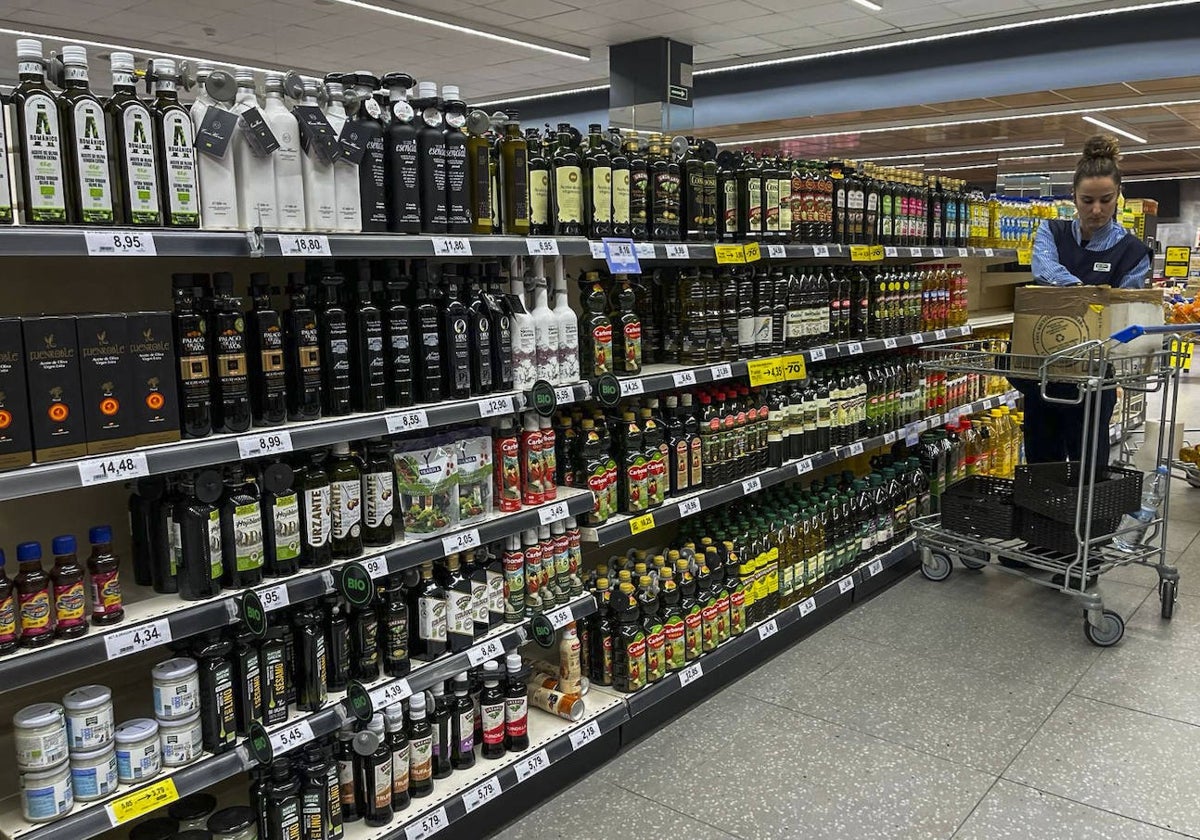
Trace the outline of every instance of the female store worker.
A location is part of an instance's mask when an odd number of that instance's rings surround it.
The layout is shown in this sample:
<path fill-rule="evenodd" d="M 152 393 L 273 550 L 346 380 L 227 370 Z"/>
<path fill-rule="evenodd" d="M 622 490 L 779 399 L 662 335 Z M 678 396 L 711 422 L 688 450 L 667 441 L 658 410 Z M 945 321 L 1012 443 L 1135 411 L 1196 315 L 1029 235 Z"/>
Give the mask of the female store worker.
<path fill-rule="evenodd" d="M 1144 243 L 1114 220 L 1121 183 L 1118 140 L 1108 135 L 1097 135 L 1088 139 L 1077 163 L 1073 183 L 1077 217 L 1072 220 L 1044 220 L 1035 235 L 1032 257 L 1032 272 L 1037 284 L 1053 286 L 1097 285 L 1127 288 L 1142 288 L 1150 271 L 1150 251 Z M 1083 405 L 1069 405 L 1042 400 L 1038 384 L 1026 381 L 1020 389 L 1026 397 L 1024 423 L 1026 457 L 1028 462 L 1084 461 L 1084 475 L 1089 468 L 1090 453 L 1084 454 Z M 1108 431 L 1116 399 L 1116 390 L 1105 390 L 1100 397 L 1099 439 L 1091 449 L 1097 460 L 1097 479 L 1106 471 L 1109 458 Z M 1078 390 L 1066 383 L 1048 387 L 1050 396 L 1074 397 Z"/>

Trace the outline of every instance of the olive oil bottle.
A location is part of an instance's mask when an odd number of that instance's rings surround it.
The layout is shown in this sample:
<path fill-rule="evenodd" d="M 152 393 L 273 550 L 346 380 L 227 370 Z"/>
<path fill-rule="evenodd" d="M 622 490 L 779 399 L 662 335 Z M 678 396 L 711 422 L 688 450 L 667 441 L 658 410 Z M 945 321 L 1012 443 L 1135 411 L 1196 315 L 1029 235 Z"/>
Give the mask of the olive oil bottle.
<path fill-rule="evenodd" d="M 246 354 L 247 346 L 244 317 L 238 299 L 233 294 L 233 276 L 227 272 L 218 272 L 212 277 L 209 326 L 211 366 L 214 373 L 214 429 L 223 432 L 243 432 L 250 428 L 252 416 L 249 392 L 249 374 Z"/>
<path fill-rule="evenodd" d="M 545 145 L 536 128 L 531 128 L 526 131 L 525 141 L 528 149 L 528 192 L 529 234 L 536 236 L 553 234 L 554 228 L 551 212 L 550 192 L 551 184 L 549 163 L 545 151 Z"/>
<path fill-rule="evenodd" d="M 252 300 L 252 309 L 248 314 L 249 364 L 251 376 L 250 392 L 253 421 L 256 426 L 278 425 L 287 419 L 287 396 L 284 341 L 284 333 L 280 313 L 273 308 L 270 294 L 279 290 L 270 288 L 268 273 L 251 273 L 250 287 Z"/>
<path fill-rule="evenodd" d="M 154 132 L 159 167 L 158 178 L 165 226 L 178 228 L 198 228 L 201 222 L 193 127 L 188 111 L 178 102 L 176 65 L 173 59 L 157 59 L 146 74 L 147 84 L 153 84 L 155 99 L 153 104 Z"/>
<path fill-rule="evenodd" d="M 334 443 L 332 457 L 328 460 L 327 469 L 330 485 L 331 529 L 332 555 L 335 560 L 344 560 L 360 556 L 364 553 L 361 521 L 362 515 L 362 471 L 358 458 L 352 454 L 346 442 Z"/>
<path fill-rule="evenodd" d="M 116 220 L 119 224 L 141 226 L 160 226 L 163 220 L 158 179 L 159 164 L 155 142 L 154 125 L 149 110 L 136 94 L 134 79 L 134 59 L 131 53 L 113 52 L 111 58 L 113 93 L 104 104 L 108 133 L 110 155 L 114 161 L 115 175 L 113 194 Z"/>
<path fill-rule="evenodd" d="M 302 274 L 297 272 L 289 276 L 289 308 L 285 314 L 284 327 L 285 356 L 284 367 L 287 385 L 287 419 L 294 421 L 318 419 L 321 415 L 322 363 L 319 332 L 315 310 L 310 306 Z"/>
<path fill-rule="evenodd" d="M 112 225 L 114 220 L 113 184 L 107 127 L 101 102 L 90 90 L 89 86 L 86 50 L 82 46 L 68 45 L 63 48 L 64 88 L 58 99 L 59 114 L 63 137 L 68 153 L 64 155 L 68 177 L 68 218 L 71 222 L 92 225 Z"/>
<path fill-rule="evenodd" d="M 528 145 L 521 133 L 517 112 L 509 109 L 504 125 L 504 132 L 499 141 L 500 176 L 500 195 L 495 200 L 501 202 L 503 233 L 510 235 L 528 235 L 531 231 L 530 195 Z"/>
<path fill-rule="evenodd" d="M 209 356 L 209 334 L 205 318 L 197 306 L 197 291 L 192 274 L 174 274 L 172 280 L 175 309 L 172 317 L 175 355 L 178 361 L 179 392 L 181 399 L 181 423 L 184 437 L 203 437 L 212 433 L 212 386 Z"/>
<path fill-rule="evenodd" d="M 558 126 L 557 141 L 552 159 L 554 203 L 554 232 L 558 235 L 584 235 L 586 231 L 583 196 L 583 177 L 580 156 L 571 143 L 571 125 L 561 122 Z"/>
<path fill-rule="evenodd" d="M 33 225 L 48 224 L 66 224 L 70 219 L 63 142 L 57 99 L 46 83 L 41 41 L 31 39 L 18 39 L 17 44 L 19 82 L 11 94 L 10 103 L 15 112 L 18 136 L 13 143 L 22 150 L 20 165 L 21 197 L 24 208 L 24 223 Z"/>
<path fill-rule="evenodd" d="M 585 200 L 589 206 L 588 218 L 589 222 L 588 237 L 595 240 L 613 234 L 612 217 L 613 200 L 612 179 L 612 161 L 604 145 L 600 124 L 590 124 L 585 157 L 584 180 Z"/>
<path fill-rule="evenodd" d="M 414 124 L 415 112 L 408 100 L 408 94 L 415 82 L 410 75 L 398 72 L 385 75 L 381 83 L 389 92 L 390 113 L 384 138 L 387 185 L 388 231 L 398 233 L 418 233 L 421 229 L 421 213 L 419 183 L 419 165 L 417 129 Z"/>

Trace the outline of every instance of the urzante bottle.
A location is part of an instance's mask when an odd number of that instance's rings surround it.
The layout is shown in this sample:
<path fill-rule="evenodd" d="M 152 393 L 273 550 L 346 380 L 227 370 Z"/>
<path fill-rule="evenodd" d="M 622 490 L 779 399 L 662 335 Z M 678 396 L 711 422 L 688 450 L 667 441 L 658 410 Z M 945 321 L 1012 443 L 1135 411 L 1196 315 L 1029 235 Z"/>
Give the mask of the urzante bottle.
<path fill-rule="evenodd" d="M 331 488 L 329 479 L 322 465 L 321 453 L 314 451 L 302 470 L 298 474 L 297 489 L 301 490 L 301 522 L 303 535 L 300 564 L 302 568 L 313 568 L 330 565 L 332 561 Z"/>
<path fill-rule="evenodd" d="M 360 70 L 342 77 L 343 84 L 357 95 L 358 105 L 347 126 L 358 136 L 355 142 L 363 151 L 358 167 L 361 231 L 366 232 L 382 232 L 388 230 L 388 214 L 384 135 L 381 106 L 372 96 L 380 84 L 379 78 L 368 72 Z"/>
<path fill-rule="evenodd" d="M 361 527 L 362 503 L 362 475 L 358 459 L 350 453 L 349 445 L 344 442 L 334 444 L 332 457 L 328 460 L 327 467 L 331 487 L 332 535 L 333 559 L 344 560 L 359 556 L 363 553 L 363 545 Z"/>
<path fill-rule="evenodd" d="M 273 170 L 278 229 L 284 231 L 303 231 L 306 226 L 306 213 L 299 126 L 295 117 L 287 108 L 284 102 L 284 75 L 279 73 L 267 73 L 265 79 L 265 96 L 263 108 L 263 117 L 279 145 L 273 154 Z"/>
<path fill-rule="evenodd" d="M 56 98 L 46 83 L 41 41 L 32 39 L 17 39 L 18 81 L 11 95 L 11 106 L 15 111 L 17 134 L 14 144 L 21 150 L 20 182 L 25 224 L 64 224 L 69 222 L 66 168 L 64 161 L 63 137 Z"/>
<path fill-rule="evenodd" d="M 114 203 L 117 224 L 159 226 L 163 224 L 158 177 L 159 163 L 157 157 L 153 122 L 148 107 L 136 96 L 133 54 L 115 51 L 111 56 L 113 94 L 104 104 L 110 144 L 115 165 Z"/>
<path fill-rule="evenodd" d="M 356 233 L 362 231 L 362 208 L 359 190 L 358 164 L 345 151 L 333 166 L 335 193 L 335 229 L 340 232 Z M 326 77 L 327 104 L 325 114 L 336 137 L 341 137 L 349 119 L 344 106 L 344 87 L 339 76 Z"/>
<path fill-rule="evenodd" d="M 417 129 L 414 124 L 415 112 L 408 100 L 408 94 L 414 84 L 412 77 L 404 73 L 388 73 L 381 82 L 389 92 L 390 120 L 385 131 L 385 161 L 387 184 L 388 230 L 397 233 L 418 233 L 421 229 L 422 219 L 420 197 Z"/>
<path fill-rule="evenodd" d="M 158 59 L 147 69 L 147 84 L 153 84 L 155 99 L 153 104 L 154 132 L 159 168 L 158 175 L 165 226 L 175 228 L 198 228 L 201 222 L 199 185 L 194 144 L 194 130 L 188 113 L 178 101 L 177 87 L 179 81 L 174 60 Z"/>
<path fill-rule="evenodd" d="M 66 156 L 70 202 L 67 215 L 70 221 L 90 225 L 110 225 L 114 222 L 113 176 L 110 164 L 110 141 L 102 105 L 89 88 L 87 57 L 84 46 L 68 45 L 63 47 L 64 89 L 58 101 L 63 136 L 68 152 Z"/>
<path fill-rule="evenodd" d="M 245 114 L 260 118 L 262 113 L 255 89 L 254 74 L 246 69 L 238 69 L 235 74 L 237 89 L 233 112 L 243 116 L 234 132 L 232 154 L 237 182 L 239 228 L 250 230 L 259 227 L 270 231 L 279 227 L 274 154 L 261 155 L 247 136 L 250 130 L 244 119 Z"/>
<path fill-rule="evenodd" d="M 204 143 L 197 147 L 198 155 L 197 159 L 202 219 L 204 229 L 237 230 L 239 219 L 238 194 L 234 157 L 226 143 L 206 153 Z M 210 65 L 200 61 L 196 69 L 198 91 L 197 96 L 190 108 L 193 132 L 199 138 L 210 108 L 226 110 L 207 90 L 207 81 L 215 69 Z"/>
<path fill-rule="evenodd" d="M 419 178 L 421 221 L 421 231 L 425 233 L 445 233 L 448 228 L 446 149 L 443 127 L 444 118 L 435 82 L 421 81 L 418 86 L 415 103 L 418 117 L 417 144 L 419 164 Z"/>

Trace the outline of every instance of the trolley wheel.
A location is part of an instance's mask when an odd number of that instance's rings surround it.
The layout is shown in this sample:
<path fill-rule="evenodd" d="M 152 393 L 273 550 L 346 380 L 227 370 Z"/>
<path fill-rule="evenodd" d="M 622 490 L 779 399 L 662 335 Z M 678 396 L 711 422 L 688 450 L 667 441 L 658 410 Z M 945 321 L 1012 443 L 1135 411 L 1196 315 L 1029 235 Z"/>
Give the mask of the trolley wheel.
<path fill-rule="evenodd" d="M 973 570 L 979 570 L 988 565 L 988 561 L 980 557 L 973 553 L 963 552 L 959 556 L 959 560 L 965 568 Z"/>
<path fill-rule="evenodd" d="M 1177 585 L 1176 581 L 1170 580 L 1162 580 L 1160 584 L 1161 614 L 1162 618 L 1169 620 L 1173 617 L 1177 594 Z"/>
<path fill-rule="evenodd" d="M 1122 639 L 1125 629 L 1125 622 L 1118 613 L 1105 609 L 1102 614 L 1102 619 L 1099 627 L 1095 627 L 1085 618 L 1084 630 L 1086 638 L 1092 643 L 1101 647 L 1109 647 L 1116 644 Z"/>
<path fill-rule="evenodd" d="M 931 552 L 928 556 L 927 560 L 922 564 L 921 569 L 922 574 L 929 580 L 937 582 L 943 581 L 948 578 L 952 570 L 952 565 L 950 559 L 947 555 L 941 553 Z"/>

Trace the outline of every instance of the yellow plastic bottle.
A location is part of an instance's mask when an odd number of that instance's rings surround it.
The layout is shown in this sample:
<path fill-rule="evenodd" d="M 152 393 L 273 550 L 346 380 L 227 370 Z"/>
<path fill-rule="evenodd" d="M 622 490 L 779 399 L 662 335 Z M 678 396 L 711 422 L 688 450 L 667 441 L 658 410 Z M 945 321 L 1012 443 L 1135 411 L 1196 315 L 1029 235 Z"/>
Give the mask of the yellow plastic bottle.
<path fill-rule="evenodd" d="M 1007 426 L 1004 422 L 999 409 L 992 409 L 988 414 L 988 421 L 992 434 L 993 447 L 991 461 L 993 475 L 1005 478 L 1012 476 L 1012 463 L 1010 459 L 1011 448 L 1008 439 L 1009 435 Z"/>

